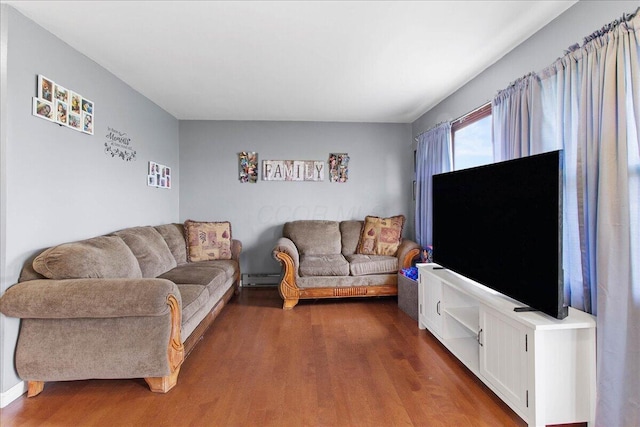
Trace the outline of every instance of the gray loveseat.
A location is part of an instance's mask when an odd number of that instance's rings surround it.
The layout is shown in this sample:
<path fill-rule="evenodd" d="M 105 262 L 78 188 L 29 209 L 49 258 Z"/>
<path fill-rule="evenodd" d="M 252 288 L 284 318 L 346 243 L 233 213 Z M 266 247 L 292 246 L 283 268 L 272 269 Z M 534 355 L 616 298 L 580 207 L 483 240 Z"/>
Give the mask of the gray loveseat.
<path fill-rule="evenodd" d="M 35 396 L 41 392 L 45 382 L 86 379 L 144 378 L 153 392 L 167 392 L 176 384 L 180 367 L 184 359 L 237 289 L 240 275 L 239 256 L 242 247 L 238 240 L 229 240 L 230 259 L 189 262 L 184 224 L 166 224 L 154 227 L 149 226 L 128 228 L 111 234 L 49 248 L 27 262 L 23 268 L 18 284 L 11 286 L 0 299 L 0 311 L 5 315 L 22 319 L 15 357 L 15 365 L 19 376 L 28 382 L 28 396 Z"/>
<path fill-rule="evenodd" d="M 330 298 L 397 295 L 397 274 L 400 269 L 411 267 L 413 260 L 420 255 L 420 245 L 410 240 L 401 238 L 401 225 L 398 234 L 399 246 L 385 255 L 359 253 L 365 251 L 366 241 L 361 239 L 364 221 L 352 220 L 346 221 L 300 220 L 285 223 L 283 227 L 283 237 L 279 238 L 273 250 L 273 257 L 282 264 L 283 274 L 279 287 L 280 294 L 284 301 L 283 309 L 291 309 L 302 299 Z"/>

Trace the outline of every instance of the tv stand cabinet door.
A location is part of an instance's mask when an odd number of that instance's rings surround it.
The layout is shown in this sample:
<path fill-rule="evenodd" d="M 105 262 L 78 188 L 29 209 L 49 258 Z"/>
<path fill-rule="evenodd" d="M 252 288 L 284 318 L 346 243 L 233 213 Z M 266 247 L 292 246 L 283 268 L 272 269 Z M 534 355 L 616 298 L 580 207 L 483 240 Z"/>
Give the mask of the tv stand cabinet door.
<path fill-rule="evenodd" d="M 419 325 L 420 329 L 427 329 L 439 338 L 442 338 L 443 323 L 442 290 L 443 285 L 440 279 L 434 275 L 427 272 L 420 271 L 419 276 Z"/>
<path fill-rule="evenodd" d="M 480 347 L 480 361 L 479 370 L 486 383 L 509 404 L 525 420 L 529 419 L 529 413 L 528 378 L 528 340 L 533 338 L 532 331 L 523 325 L 486 306 L 480 306 L 480 328 L 478 340 Z"/>

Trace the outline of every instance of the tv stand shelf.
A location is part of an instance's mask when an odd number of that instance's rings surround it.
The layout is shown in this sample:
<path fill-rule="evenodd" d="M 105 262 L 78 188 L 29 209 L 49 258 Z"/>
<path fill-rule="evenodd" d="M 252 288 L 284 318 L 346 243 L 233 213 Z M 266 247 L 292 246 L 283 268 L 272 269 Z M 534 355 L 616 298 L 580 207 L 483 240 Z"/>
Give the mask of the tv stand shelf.
<path fill-rule="evenodd" d="M 445 313 L 446 313 L 470 331 L 473 332 L 477 332 L 479 329 L 479 307 L 453 307 L 445 309 Z"/>
<path fill-rule="evenodd" d="M 584 422 L 593 423 L 595 416 L 595 376 L 596 370 L 595 317 L 569 307 L 569 316 L 561 321 L 536 311 L 514 312 L 522 304 L 460 275 L 445 269 L 434 269 L 438 264 L 418 264 L 419 274 L 419 328 L 428 330 L 456 357 L 500 398 L 531 426 Z"/>

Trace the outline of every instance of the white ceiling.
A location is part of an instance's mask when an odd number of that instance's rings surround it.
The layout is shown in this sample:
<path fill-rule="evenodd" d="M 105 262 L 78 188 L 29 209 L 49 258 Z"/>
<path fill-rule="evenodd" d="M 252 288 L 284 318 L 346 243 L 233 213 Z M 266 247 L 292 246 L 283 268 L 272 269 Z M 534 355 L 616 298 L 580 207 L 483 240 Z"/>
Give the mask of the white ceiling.
<path fill-rule="evenodd" d="M 178 119 L 329 121 L 410 123 L 466 83 L 571 6 L 577 1 L 520 1 L 144 1 L 4 1 L 108 70 Z"/>

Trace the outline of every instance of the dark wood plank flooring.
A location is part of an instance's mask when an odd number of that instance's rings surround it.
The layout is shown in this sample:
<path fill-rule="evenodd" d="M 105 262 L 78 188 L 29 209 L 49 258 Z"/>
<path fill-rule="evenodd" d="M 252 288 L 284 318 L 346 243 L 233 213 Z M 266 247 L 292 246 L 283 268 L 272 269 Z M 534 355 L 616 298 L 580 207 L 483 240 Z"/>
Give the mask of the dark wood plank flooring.
<path fill-rule="evenodd" d="M 416 322 L 398 308 L 396 298 L 349 299 L 302 302 L 291 311 L 281 310 L 282 301 L 275 288 L 244 289 L 222 312 L 184 363 L 176 387 L 167 394 L 152 394 L 143 380 L 96 380 L 47 383 L 42 394 L 34 398 L 21 397 L 0 411 L 0 426 L 344 426 L 522 426 L 527 425 L 460 363 L 426 331 L 419 331 Z"/>

